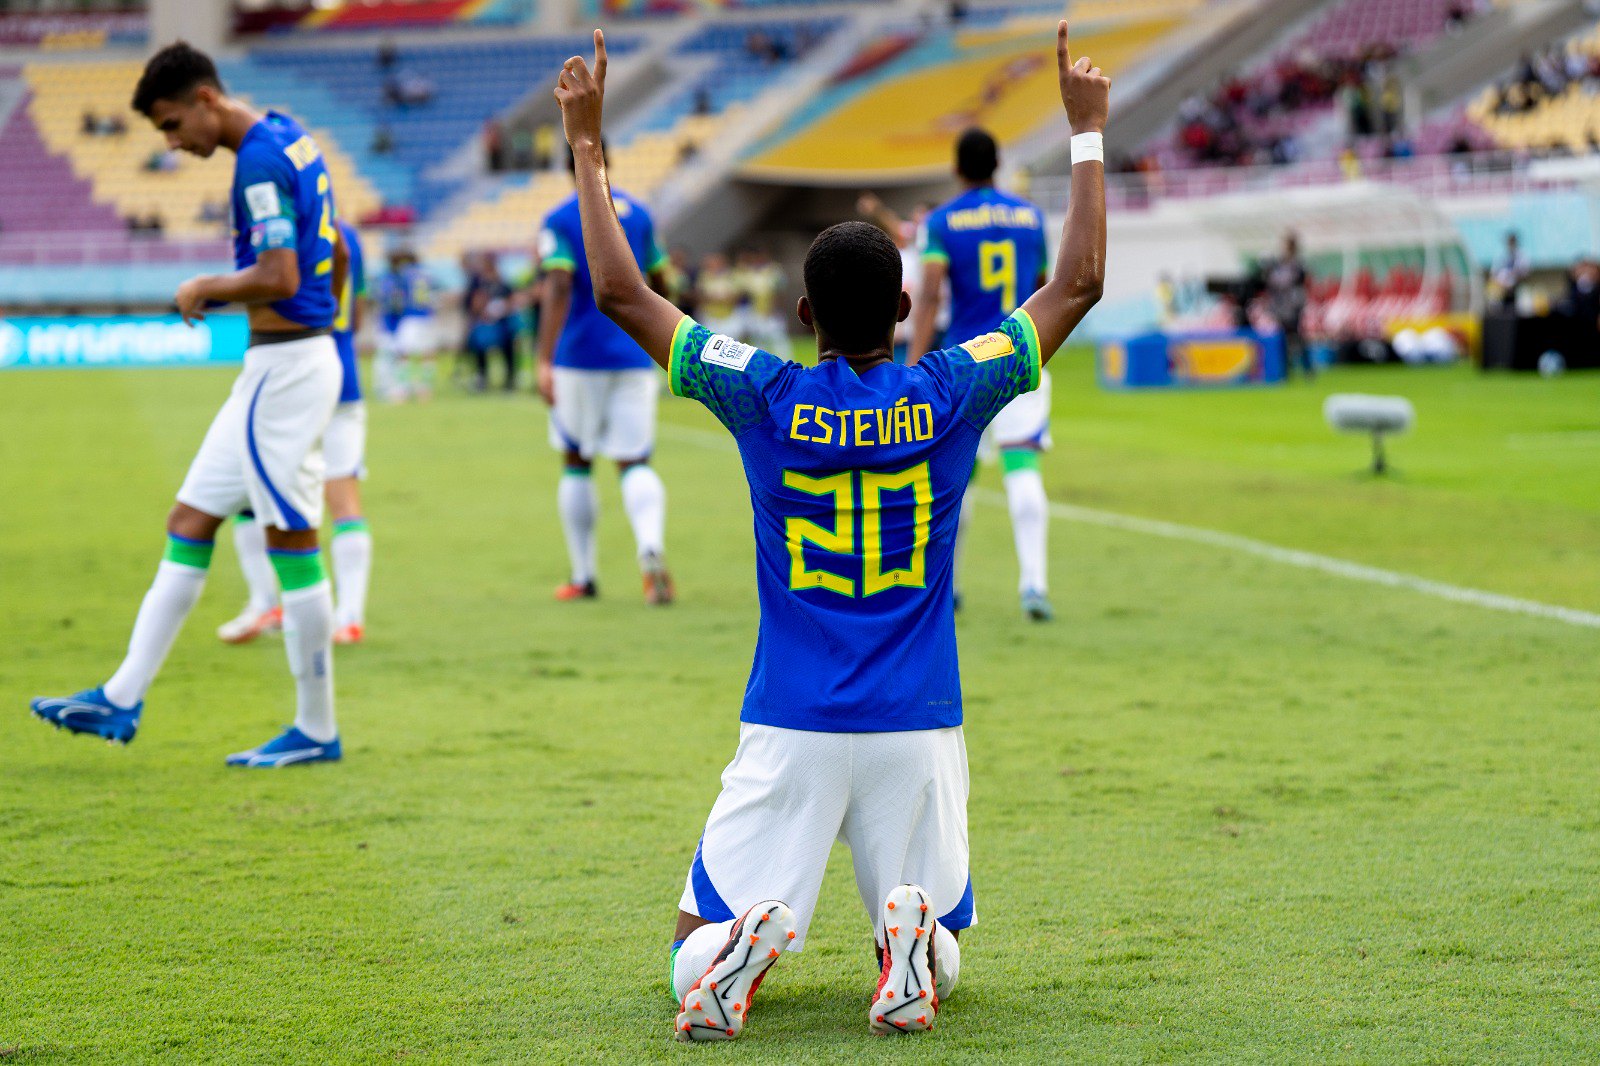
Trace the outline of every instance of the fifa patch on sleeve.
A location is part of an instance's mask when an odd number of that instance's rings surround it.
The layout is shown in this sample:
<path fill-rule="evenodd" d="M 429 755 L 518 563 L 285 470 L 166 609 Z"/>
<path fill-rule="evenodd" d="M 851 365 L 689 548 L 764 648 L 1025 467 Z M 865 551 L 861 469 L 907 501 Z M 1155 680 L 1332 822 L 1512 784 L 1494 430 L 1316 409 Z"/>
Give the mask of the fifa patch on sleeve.
<path fill-rule="evenodd" d="M 252 221 L 259 222 L 282 216 L 283 212 L 277 186 L 271 182 L 261 182 L 245 188 L 244 195 Z"/>
<path fill-rule="evenodd" d="M 713 336 L 702 350 L 700 357 L 701 361 L 739 372 L 745 371 L 756 350 L 753 346 L 738 342 L 727 336 L 718 334 Z"/>
<path fill-rule="evenodd" d="M 272 218 L 251 227 L 251 246 L 258 251 L 273 249 L 292 248 L 296 246 L 296 236 L 294 224 L 290 220 L 282 218 Z"/>
<path fill-rule="evenodd" d="M 960 347 L 967 351 L 974 361 L 979 363 L 1011 355 L 1016 350 L 1012 341 L 1005 333 L 989 333 L 964 343 Z"/>

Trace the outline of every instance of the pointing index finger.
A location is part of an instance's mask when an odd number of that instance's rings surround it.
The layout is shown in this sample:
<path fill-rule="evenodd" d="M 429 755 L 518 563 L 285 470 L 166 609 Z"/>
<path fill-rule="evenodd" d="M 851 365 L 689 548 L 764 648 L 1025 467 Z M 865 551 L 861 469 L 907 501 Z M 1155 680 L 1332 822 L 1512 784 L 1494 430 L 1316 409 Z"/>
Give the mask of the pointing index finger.
<path fill-rule="evenodd" d="M 1071 66 L 1069 32 L 1068 22 L 1064 19 L 1058 22 L 1057 54 L 1060 68 L 1065 69 Z"/>
<path fill-rule="evenodd" d="M 596 29 L 593 36 L 595 49 L 595 75 L 598 80 L 603 82 L 607 66 L 607 54 L 604 37 L 603 30 Z"/>

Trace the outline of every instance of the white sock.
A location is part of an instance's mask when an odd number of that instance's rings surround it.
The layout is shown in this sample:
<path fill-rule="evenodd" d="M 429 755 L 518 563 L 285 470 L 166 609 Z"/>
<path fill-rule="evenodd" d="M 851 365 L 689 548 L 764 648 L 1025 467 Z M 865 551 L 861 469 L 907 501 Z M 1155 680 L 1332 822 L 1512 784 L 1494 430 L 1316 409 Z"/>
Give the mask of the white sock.
<path fill-rule="evenodd" d="M 934 936 L 934 946 L 936 967 L 935 980 L 935 992 L 941 1002 L 946 1000 L 954 990 L 959 976 L 960 962 L 960 951 L 957 939 L 951 932 L 941 925 L 935 923 Z"/>
<path fill-rule="evenodd" d="M 699 927 L 690 933 L 676 953 L 672 969 L 673 991 L 680 1004 L 694 983 L 704 974 L 729 938 L 736 918 L 724 922 L 711 924 Z"/>
<path fill-rule="evenodd" d="M 338 735 L 334 712 L 332 645 L 333 623 L 333 598 L 330 582 L 323 580 L 309 587 L 283 592 L 282 597 L 284 613 L 283 633 L 290 670 L 295 682 L 297 706 L 295 725 L 305 735 L 318 742 L 328 742 Z"/>
<path fill-rule="evenodd" d="M 624 507 L 635 536 L 640 560 L 664 555 L 664 532 L 666 505 L 666 495 L 663 482 L 652 468 L 643 463 L 628 468 L 621 477 L 621 490 Z"/>
<path fill-rule="evenodd" d="M 271 609 L 278 604 L 278 581 L 267 554 L 264 528 L 252 518 L 240 518 L 233 523 L 233 537 L 236 554 L 249 592 L 248 611 L 259 614 Z"/>
<path fill-rule="evenodd" d="M 339 627 L 364 624 L 364 615 L 371 570 L 372 537 L 364 521 L 356 520 L 349 523 L 337 523 L 329 548 L 337 597 L 335 625 Z"/>
<path fill-rule="evenodd" d="M 561 477 L 558 488 L 558 506 L 568 547 L 572 581 L 580 585 L 593 581 L 596 573 L 596 528 L 598 513 L 598 499 L 592 476 L 588 473 L 576 473 L 569 470 Z"/>
<path fill-rule="evenodd" d="M 125 659 L 103 689 L 106 698 L 119 707 L 130 708 L 141 701 L 164 661 L 188 614 L 201 595 L 207 575 L 207 570 L 163 559 L 154 580 L 143 600 L 134 625 Z"/>
<path fill-rule="evenodd" d="M 1041 475 L 1037 469 L 1023 469 L 1007 473 L 1004 478 L 1020 571 L 1019 592 L 1035 591 L 1043 593 L 1048 591 L 1047 568 L 1048 503 Z"/>

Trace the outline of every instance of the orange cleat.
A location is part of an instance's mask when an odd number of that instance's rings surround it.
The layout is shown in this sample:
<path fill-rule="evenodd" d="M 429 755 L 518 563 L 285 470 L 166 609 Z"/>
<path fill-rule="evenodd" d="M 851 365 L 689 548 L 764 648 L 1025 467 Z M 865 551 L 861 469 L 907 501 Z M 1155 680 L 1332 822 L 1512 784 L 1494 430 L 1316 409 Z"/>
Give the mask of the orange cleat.
<path fill-rule="evenodd" d="M 569 602 L 584 599 L 596 599 L 598 594 L 596 584 L 592 581 L 580 584 L 575 582 L 569 582 L 557 588 L 554 594 L 555 599 L 562 602 Z"/>
<path fill-rule="evenodd" d="M 333 644 L 338 645 L 353 645 L 362 643 L 364 639 L 364 625 L 358 622 L 348 624 L 338 628 L 333 635 Z"/>
<path fill-rule="evenodd" d="M 650 606 L 663 606 L 672 604 L 675 600 L 675 587 L 669 572 L 663 568 L 646 573 L 643 578 L 643 585 L 645 600 Z"/>
<path fill-rule="evenodd" d="M 248 643 L 265 634 L 281 632 L 283 615 L 281 606 L 275 606 L 265 611 L 259 612 L 247 609 L 237 617 L 219 626 L 217 632 L 218 638 L 226 643 L 238 645 Z"/>
<path fill-rule="evenodd" d="M 869 1013 L 870 1030 L 877 1035 L 930 1030 L 939 1005 L 936 989 L 936 964 L 930 928 L 914 926 L 910 938 L 903 934 L 904 924 L 888 925 L 895 911 L 907 906 L 927 908 L 928 900 L 925 891 L 915 885 L 902 885 L 890 891 L 884 910 L 884 942 L 881 973 Z"/>
<path fill-rule="evenodd" d="M 737 1038 L 748 1018 L 753 998 L 765 975 L 782 953 L 775 948 L 763 953 L 756 951 L 755 944 L 768 932 L 792 936 L 796 919 L 792 911 L 783 903 L 775 900 L 757 904 L 735 923 L 724 946 L 705 972 L 685 996 L 674 1026 L 678 1039 L 685 1041 L 723 1040 Z"/>

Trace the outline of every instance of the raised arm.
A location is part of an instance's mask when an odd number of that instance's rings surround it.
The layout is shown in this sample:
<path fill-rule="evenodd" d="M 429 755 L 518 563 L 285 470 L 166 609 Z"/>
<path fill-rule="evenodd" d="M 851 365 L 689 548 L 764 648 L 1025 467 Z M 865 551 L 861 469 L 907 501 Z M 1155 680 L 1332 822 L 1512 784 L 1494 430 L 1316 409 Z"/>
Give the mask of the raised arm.
<path fill-rule="evenodd" d="M 1023 305 L 1038 331 L 1042 359 L 1047 362 L 1102 295 L 1107 241 L 1103 161 L 1087 160 L 1073 163 L 1070 201 L 1054 273 Z M 1108 116 L 1110 80 L 1085 57 L 1073 62 L 1069 53 L 1068 23 L 1064 20 L 1058 24 L 1057 55 L 1061 97 L 1074 135 L 1103 133 Z"/>
<path fill-rule="evenodd" d="M 942 305 L 944 284 L 948 271 L 948 260 L 932 257 L 923 259 L 920 265 L 922 277 L 913 305 L 912 318 L 912 334 L 907 355 L 907 364 L 914 365 L 933 348 L 938 316 Z"/>
<path fill-rule="evenodd" d="M 597 306 L 663 367 L 669 366 L 673 336 L 683 315 L 674 305 L 650 288 L 636 263 L 613 204 L 602 149 L 602 110 L 607 58 L 602 30 L 594 31 L 594 69 L 592 73 L 581 57 L 573 57 L 564 64 L 555 93 L 561 108 L 566 137 L 573 151 L 584 244 Z"/>

